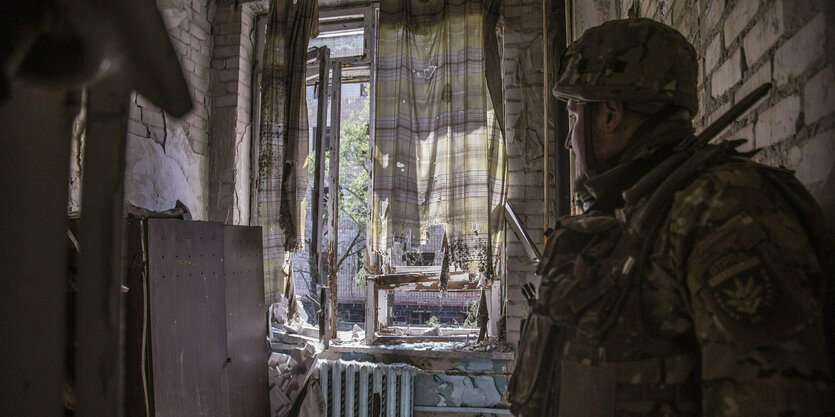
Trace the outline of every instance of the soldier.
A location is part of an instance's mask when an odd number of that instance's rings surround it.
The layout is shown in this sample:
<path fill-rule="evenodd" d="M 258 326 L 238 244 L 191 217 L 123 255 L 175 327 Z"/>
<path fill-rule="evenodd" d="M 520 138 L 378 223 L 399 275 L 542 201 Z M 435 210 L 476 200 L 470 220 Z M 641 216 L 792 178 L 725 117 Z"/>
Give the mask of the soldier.
<path fill-rule="evenodd" d="M 822 322 L 821 303 L 825 277 L 820 262 L 822 217 L 818 206 L 789 171 L 752 163 L 747 155 L 733 150 L 744 140 L 708 145 L 695 141 L 691 121 L 698 108 L 696 89 L 697 63 L 694 47 L 676 30 L 647 18 L 610 21 L 587 31 L 564 52 L 554 95 L 567 103 L 571 131 L 566 144 L 577 156 L 579 199 L 583 214 L 561 218 L 550 236 L 538 273 L 542 277 L 538 298 L 526 322 L 510 387 L 512 410 L 518 416 L 829 416 L 831 408 L 831 378 Z"/>

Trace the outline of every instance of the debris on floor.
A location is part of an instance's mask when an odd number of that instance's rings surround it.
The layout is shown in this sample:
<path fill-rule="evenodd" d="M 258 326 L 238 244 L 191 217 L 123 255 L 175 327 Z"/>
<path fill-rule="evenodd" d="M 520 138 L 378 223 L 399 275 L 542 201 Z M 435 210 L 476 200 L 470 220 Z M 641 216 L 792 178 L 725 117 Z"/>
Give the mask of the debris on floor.
<path fill-rule="evenodd" d="M 307 384 L 310 377 L 316 370 L 314 365 L 319 352 L 313 344 L 307 342 L 303 348 L 294 348 L 289 355 L 273 352 L 268 360 L 269 374 L 269 383 L 271 415 L 277 417 L 287 416 L 302 390 Z"/>
<path fill-rule="evenodd" d="M 288 319 L 287 315 L 289 299 L 282 297 L 280 301 L 270 306 L 269 312 L 270 344 L 272 353 L 268 361 L 271 417 L 287 417 L 307 385 L 311 377 L 316 371 L 315 362 L 323 347 L 318 338 L 318 329 L 307 324 L 307 316 L 300 302 L 296 299 L 298 315 Z"/>

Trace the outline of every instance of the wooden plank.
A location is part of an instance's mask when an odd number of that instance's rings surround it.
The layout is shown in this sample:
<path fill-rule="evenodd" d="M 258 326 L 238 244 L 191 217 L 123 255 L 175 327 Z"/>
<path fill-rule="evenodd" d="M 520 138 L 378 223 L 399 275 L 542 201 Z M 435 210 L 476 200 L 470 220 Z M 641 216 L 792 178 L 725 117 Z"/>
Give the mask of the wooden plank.
<path fill-rule="evenodd" d="M 371 278 L 375 281 L 376 288 L 380 290 L 423 291 L 439 291 L 439 273 L 403 273 L 399 274 L 394 274 L 378 275 Z M 451 276 L 447 288 L 448 291 L 460 291 L 475 290 L 479 289 L 477 281 L 470 281 L 464 272 L 450 272 Z"/>
<path fill-rule="evenodd" d="M 328 329 L 329 323 L 328 317 L 332 316 L 331 306 L 328 300 L 329 296 L 328 286 L 321 287 L 321 292 L 320 297 L 322 309 L 322 318 L 320 321 L 320 335 L 322 335 L 322 342 L 326 351 L 329 346 L 329 342 L 331 338 L 330 333 Z"/>
<path fill-rule="evenodd" d="M 337 21 L 323 22 L 319 23 L 318 28 L 321 35 L 328 32 L 345 31 L 355 29 L 359 29 L 364 27 L 364 22 L 361 15 L 360 17 L 355 18 L 336 20 Z"/>
<path fill-rule="evenodd" d="M 376 295 L 377 306 L 376 310 L 376 322 L 375 329 L 381 330 L 385 328 L 388 324 L 388 302 L 387 291 L 382 291 L 375 287 Z"/>
<path fill-rule="evenodd" d="M 412 336 L 408 335 L 396 336 L 381 335 L 377 337 L 377 342 L 382 344 L 399 343 L 427 342 L 442 341 L 446 341 L 450 342 L 461 341 L 475 340 L 477 336 L 456 335 L 446 336 L 420 336 L 416 335 Z"/>
<path fill-rule="evenodd" d="M 229 417 L 228 357 L 226 331 L 226 304 L 223 257 L 223 226 L 219 223 L 157 219 L 148 219 L 149 290 L 150 328 L 154 409 L 152 415 L 163 416 L 182 416 L 191 415 Z"/>
<path fill-rule="evenodd" d="M 263 262 L 263 251 L 261 227 L 256 226 L 223 226 L 223 259 L 226 305 L 226 333 L 229 362 L 228 367 L 230 402 L 230 416 L 265 416 L 269 414 L 269 399 L 268 384 L 267 359 L 269 352 L 265 343 L 266 329 L 263 322 L 266 309 L 264 297 Z"/>
<path fill-rule="evenodd" d="M 369 207 L 367 221 L 367 225 L 373 225 L 372 211 L 374 196 L 374 187 L 375 171 L 374 173 L 376 122 L 376 11 L 376 6 L 367 8 L 365 16 L 366 24 L 366 35 L 364 39 L 370 62 L 369 103 L 370 114 L 369 121 L 369 188 L 367 194 L 367 207 Z M 372 246 L 373 238 L 373 227 L 366 227 L 366 267 L 369 272 L 374 273 L 379 272 L 378 267 L 379 264 L 377 255 Z"/>
<path fill-rule="evenodd" d="M 337 59 L 332 61 L 331 115 L 331 131 L 329 147 L 330 154 L 329 161 L 328 221 L 328 245 L 327 249 L 328 265 L 328 280 L 330 309 L 329 326 L 330 338 L 337 339 L 337 324 L 336 317 L 338 302 L 338 280 L 337 276 L 338 268 L 337 261 L 338 255 L 339 193 L 339 174 L 341 114 L 341 61 Z"/>
<path fill-rule="evenodd" d="M 315 164 L 311 204 L 311 217 L 312 221 L 311 236 L 311 246 L 309 250 L 309 268 L 311 276 L 311 281 L 316 286 L 322 285 L 319 274 L 320 270 L 321 232 L 322 227 L 321 220 L 322 216 L 323 194 L 324 182 L 322 177 L 324 173 L 324 134 L 327 117 L 328 67 L 330 53 L 328 48 L 324 46 L 319 48 L 319 88 L 317 96 L 317 123 L 314 136 L 314 148 Z M 311 292 L 316 293 L 315 287 Z"/>
<path fill-rule="evenodd" d="M 344 7 L 324 7 L 319 10 L 319 19 L 325 19 L 335 17 L 354 15 L 362 15 L 369 6 L 357 6 L 349 7 L 342 6 Z"/>
<path fill-rule="evenodd" d="M 89 90 L 82 196 L 83 216 L 80 221 L 79 239 L 81 248 L 76 321 L 77 349 L 76 364 L 78 384 L 77 391 L 77 414 L 85 416 L 119 415 L 121 407 L 121 350 L 120 346 L 123 302 L 120 290 L 124 271 L 122 222 L 129 91 L 123 82 L 114 78 L 99 83 Z"/>
<path fill-rule="evenodd" d="M 412 273 L 416 272 L 433 273 L 440 273 L 442 269 L 442 266 L 392 266 L 393 273 Z"/>
<path fill-rule="evenodd" d="M 488 291 L 489 310 L 488 332 L 488 336 L 493 337 L 498 337 L 498 321 L 501 314 L 501 300 L 500 296 L 501 288 L 501 282 L 496 278 Z"/>
<path fill-rule="evenodd" d="M 365 339 L 367 344 L 371 344 L 375 343 L 376 335 L 376 315 L 377 317 L 376 300 L 377 292 L 375 288 L 375 284 L 374 280 L 366 280 L 366 297 L 365 320 Z"/>

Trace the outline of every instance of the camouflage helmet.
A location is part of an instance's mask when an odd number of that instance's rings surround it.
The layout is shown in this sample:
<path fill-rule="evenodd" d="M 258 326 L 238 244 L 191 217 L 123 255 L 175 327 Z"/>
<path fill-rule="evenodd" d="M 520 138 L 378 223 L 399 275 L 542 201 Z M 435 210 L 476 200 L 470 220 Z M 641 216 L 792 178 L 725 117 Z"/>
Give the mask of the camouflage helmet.
<path fill-rule="evenodd" d="M 684 107 L 689 110 L 692 117 L 698 110 L 697 85 L 697 59 L 695 49 L 683 35 L 671 27 L 647 18 L 635 18 L 609 21 L 585 31 L 583 35 L 566 49 L 560 60 L 560 75 L 553 92 L 556 97 L 563 100 L 594 101 L 616 100 L 627 102 L 657 102 Z"/>

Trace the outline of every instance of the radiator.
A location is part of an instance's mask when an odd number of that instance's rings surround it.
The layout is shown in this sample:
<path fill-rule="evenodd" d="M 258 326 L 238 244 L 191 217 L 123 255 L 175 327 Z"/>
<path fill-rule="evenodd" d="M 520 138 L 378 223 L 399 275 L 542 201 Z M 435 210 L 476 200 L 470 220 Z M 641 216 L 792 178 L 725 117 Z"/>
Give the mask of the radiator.
<path fill-rule="evenodd" d="M 325 402 L 326 417 L 412 417 L 414 400 L 413 384 L 416 368 L 403 364 L 388 364 L 332 360 L 320 360 L 318 365 L 320 384 Z"/>

